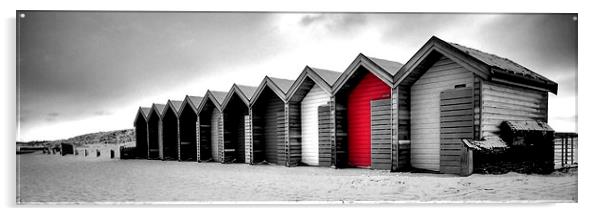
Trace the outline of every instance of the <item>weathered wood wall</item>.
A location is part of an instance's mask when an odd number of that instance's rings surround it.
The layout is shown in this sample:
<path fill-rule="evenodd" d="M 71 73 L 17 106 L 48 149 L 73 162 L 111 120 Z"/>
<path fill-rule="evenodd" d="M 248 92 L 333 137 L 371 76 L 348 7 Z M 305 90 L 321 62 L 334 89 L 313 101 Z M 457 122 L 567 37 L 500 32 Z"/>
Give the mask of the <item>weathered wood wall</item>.
<path fill-rule="evenodd" d="M 178 129 L 177 115 L 176 114 L 171 107 L 168 106 L 167 109 L 168 109 L 163 118 L 162 124 L 163 144 L 163 157 L 160 159 L 167 160 L 177 160 L 178 158 Z"/>
<path fill-rule="evenodd" d="M 133 157 L 140 158 L 145 158 L 145 160 L 148 156 L 148 139 L 147 128 L 147 124 L 143 117 L 141 116 L 140 115 L 135 123 L 135 131 L 136 141 L 135 156 Z"/>
<path fill-rule="evenodd" d="M 285 156 L 284 135 L 285 127 L 284 123 L 285 118 L 284 111 L 284 102 L 274 93 L 270 90 L 266 90 L 260 97 L 252 109 L 252 120 L 253 134 L 252 147 L 253 151 L 252 159 L 253 163 L 264 161 L 264 160 L 270 163 L 284 165 L 286 160 Z"/>
<path fill-rule="evenodd" d="M 319 164 L 319 134 L 318 107 L 327 104 L 330 100 L 330 95 L 318 85 L 314 85 L 311 89 L 305 96 L 301 102 L 301 119 L 297 119 L 301 122 L 301 130 L 302 140 L 301 138 L 302 148 L 301 161 L 306 164 L 315 166 Z"/>
<path fill-rule="evenodd" d="M 457 63 L 446 57 L 442 57 L 423 73 L 423 75 L 411 86 L 410 99 L 410 111 L 411 156 L 411 161 L 412 167 L 435 171 L 439 171 L 440 159 L 439 155 L 440 147 L 440 124 L 439 113 L 440 93 L 445 90 L 452 89 L 459 85 L 463 85 L 466 87 L 472 87 L 474 81 L 472 73 Z"/>
<path fill-rule="evenodd" d="M 472 139 L 474 136 L 474 96 L 472 88 L 460 88 L 442 91 L 440 95 L 440 173 L 460 174 L 470 167 L 465 164 L 470 162 L 467 150 L 460 139 Z"/>
<path fill-rule="evenodd" d="M 498 135 L 500 130 L 499 127 L 502 122 L 506 120 L 538 120 L 547 122 L 548 108 L 548 92 L 533 90 L 521 87 L 482 81 L 482 100 L 481 133 L 481 137 L 485 137 L 491 135 Z"/>
<path fill-rule="evenodd" d="M 326 167 L 331 166 L 332 160 L 331 136 L 332 132 L 331 114 L 330 116 L 331 107 L 329 103 L 328 105 L 323 105 L 318 107 L 318 117 L 319 141 L 318 139 L 319 145 L 318 153 L 319 155 L 319 166 L 323 166 Z"/>
<path fill-rule="evenodd" d="M 298 166 L 302 159 L 302 151 L 301 118 L 301 107 L 299 103 L 287 103 L 285 108 L 285 112 L 288 117 L 285 121 L 285 128 L 289 130 L 287 130 L 285 136 L 288 141 L 287 145 L 285 149 L 286 159 L 286 166 Z"/>
<path fill-rule="evenodd" d="M 245 115 L 244 118 L 244 138 L 245 158 L 245 163 L 250 164 L 251 164 L 252 158 L 251 160 L 252 154 L 252 135 L 253 137 L 252 131 L 252 127 L 251 122 L 250 115 Z"/>
<path fill-rule="evenodd" d="M 381 99 L 379 100 L 374 100 L 370 101 L 370 113 L 371 125 L 370 129 L 371 143 L 371 168 L 376 169 L 391 169 L 392 157 L 391 159 L 392 153 L 391 145 L 392 137 L 391 112 L 391 99 Z"/>
<path fill-rule="evenodd" d="M 189 105 L 185 104 L 185 106 L 181 115 L 179 118 L 179 135 L 180 139 L 179 144 L 179 156 L 180 160 L 187 161 L 197 161 L 198 157 L 198 150 L 197 146 L 198 140 L 198 135 L 197 116 L 193 109 Z"/>

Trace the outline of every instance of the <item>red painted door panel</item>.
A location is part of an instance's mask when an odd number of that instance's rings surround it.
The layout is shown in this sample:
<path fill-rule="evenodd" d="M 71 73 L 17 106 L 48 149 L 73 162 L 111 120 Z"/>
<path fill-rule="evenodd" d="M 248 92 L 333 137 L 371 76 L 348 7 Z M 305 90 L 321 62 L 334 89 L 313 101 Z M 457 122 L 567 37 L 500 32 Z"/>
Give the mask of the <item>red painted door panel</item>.
<path fill-rule="evenodd" d="M 371 134 L 370 101 L 380 99 L 390 98 L 390 94 L 391 88 L 377 77 L 371 73 L 367 73 L 355 87 L 351 91 L 348 97 L 348 132 L 349 136 L 348 143 L 348 165 L 356 167 L 371 167 Z"/>

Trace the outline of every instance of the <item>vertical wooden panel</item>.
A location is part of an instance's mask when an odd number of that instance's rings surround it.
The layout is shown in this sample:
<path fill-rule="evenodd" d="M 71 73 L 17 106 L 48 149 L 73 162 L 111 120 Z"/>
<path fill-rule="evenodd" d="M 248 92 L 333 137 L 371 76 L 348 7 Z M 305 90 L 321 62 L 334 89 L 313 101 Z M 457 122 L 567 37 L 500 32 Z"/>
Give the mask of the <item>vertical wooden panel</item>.
<path fill-rule="evenodd" d="M 301 161 L 306 164 L 311 165 L 319 165 L 319 138 L 318 107 L 327 104 L 330 99 L 329 95 L 317 85 L 314 85 L 305 96 L 301 102 L 300 106 L 301 108 L 301 119 L 299 119 L 301 124 L 301 141 L 302 145 L 301 154 Z"/>
<path fill-rule="evenodd" d="M 472 139 L 474 136 L 474 94 L 472 88 L 459 88 L 441 92 L 440 99 L 440 173 L 461 174 L 469 168 L 468 151 L 460 139 Z"/>
<path fill-rule="evenodd" d="M 244 137 L 245 149 L 245 163 L 250 164 L 251 164 L 252 150 L 252 126 L 251 121 L 250 114 L 244 116 L 244 127 L 245 133 Z"/>
<path fill-rule="evenodd" d="M 318 133 L 319 139 L 319 147 L 318 151 L 319 157 L 319 166 L 331 166 L 331 156 L 332 158 L 331 149 L 331 136 L 332 130 L 331 117 L 330 113 L 331 109 L 330 104 L 326 104 L 328 105 L 323 105 L 318 107 L 318 121 L 319 135 Z"/>
<path fill-rule="evenodd" d="M 376 169 L 382 169 L 391 170 L 391 155 L 392 150 L 391 146 L 392 136 L 391 111 L 391 99 L 370 100 L 370 133 L 371 155 L 370 153 L 371 161 L 371 168 Z"/>
<path fill-rule="evenodd" d="M 196 144 L 196 148 L 197 162 L 199 162 L 201 161 L 200 140 L 200 119 L 197 115 L 195 126 Z"/>
<path fill-rule="evenodd" d="M 462 86 L 468 87 L 472 87 L 474 82 L 473 73 L 447 57 L 442 57 L 426 70 L 411 87 L 410 96 L 411 101 L 410 105 L 411 121 L 411 161 L 412 167 L 434 171 L 439 171 L 440 163 L 440 121 L 439 117 L 440 107 L 440 92 Z"/>
<path fill-rule="evenodd" d="M 286 124 L 288 134 L 286 134 L 288 143 L 287 156 L 287 160 L 288 166 L 297 166 L 302 160 L 302 146 L 301 123 L 301 103 L 288 103 L 287 114 L 288 118 Z"/>

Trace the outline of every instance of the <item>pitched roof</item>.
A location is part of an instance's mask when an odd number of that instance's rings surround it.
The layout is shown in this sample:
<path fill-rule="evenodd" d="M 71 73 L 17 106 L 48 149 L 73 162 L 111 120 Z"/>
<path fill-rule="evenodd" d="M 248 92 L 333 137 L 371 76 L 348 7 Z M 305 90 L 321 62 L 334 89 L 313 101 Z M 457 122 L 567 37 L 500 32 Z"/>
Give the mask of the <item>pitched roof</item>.
<path fill-rule="evenodd" d="M 159 104 L 153 103 L 153 105 L 151 105 L 155 108 L 153 110 L 157 111 L 158 114 L 160 118 L 162 118 L 163 110 L 164 110 L 166 105 L 164 104 Z M 150 117 L 150 113 L 151 113 L 153 112 L 149 112 L 149 116 L 147 117 Z"/>
<path fill-rule="evenodd" d="M 191 96 L 189 95 L 188 97 L 192 103 L 195 109 L 198 109 L 200 105 L 202 100 L 203 100 L 203 97 L 197 96 Z"/>
<path fill-rule="evenodd" d="M 373 57 L 365 56 L 368 58 L 388 73 L 392 75 L 395 75 L 403 65 L 403 64 L 398 62 L 382 59 L 377 58 Z"/>
<path fill-rule="evenodd" d="M 558 84 L 508 59 L 454 43 L 450 43 L 433 36 L 417 51 L 399 71 L 395 76 L 395 86 L 402 83 L 409 84 L 415 81 L 424 70 L 426 66 L 432 63 L 442 55 L 450 58 L 470 71 L 486 80 L 531 88 L 543 91 L 548 91 L 557 94 Z"/>
<path fill-rule="evenodd" d="M 310 67 L 310 68 L 332 87 L 338 78 L 338 77 L 343 73 L 334 71 L 323 69 L 312 67 Z"/>
<path fill-rule="evenodd" d="M 211 93 L 215 98 L 219 104 L 220 105 L 222 105 L 227 94 L 227 92 L 219 91 L 209 90 Z"/>
<path fill-rule="evenodd" d="M 511 130 L 515 132 L 522 131 L 554 131 L 551 126 L 549 126 L 546 122 L 535 120 L 508 120 L 510 121 L 506 121 L 502 122 L 502 125 L 506 125 Z"/>
<path fill-rule="evenodd" d="M 250 100 L 257 88 L 258 87 L 252 86 L 240 85 L 236 84 L 236 85 L 241 91 L 247 99 L 248 100 Z"/>
<path fill-rule="evenodd" d="M 286 94 L 292 85 L 293 85 L 294 81 L 295 80 L 291 80 L 279 78 L 269 77 L 269 78 L 282 92 Z"/>
<path fill-rule="evenodd" d="M 514 61 L 492 54 L 488 53 L 472 48 L 468 47 L 455 43 L 450 43 L 451 45 L 465 53 L 492 67 L 496 67 L 505 71 L 509 71 L 509 72 L 531 78 L 538 79 L 550 82 L 554 82 L 545 77 L 536 73 L 525 67 L 514 62 Z"/>
<path fill-rule="evenodd" d="M 144 116 L 147 117 L 151 110 L 151 107 L 140 107 L 140 109 L 143 113 Z"/>
<path fill-rule="evenodd" d="M 180 109 L 183 103 L 183 101 L 173 100 L 168 101 L 172 104 L 176 112 L 178 112 Z"/>

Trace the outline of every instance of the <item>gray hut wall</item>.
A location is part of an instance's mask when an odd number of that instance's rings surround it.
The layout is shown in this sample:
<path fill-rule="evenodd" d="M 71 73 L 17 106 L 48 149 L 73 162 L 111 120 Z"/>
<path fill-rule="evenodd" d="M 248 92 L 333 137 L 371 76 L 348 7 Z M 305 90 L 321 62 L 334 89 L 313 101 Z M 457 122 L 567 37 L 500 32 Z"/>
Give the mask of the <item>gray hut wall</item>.
<path fill-rule="evenodd" d="M 163 155 L 162 159 L 167 160 L 178 160 L 178 120 L 177 116 L 172 108 L 168 107 L 164 117 L 162 121 L 163 127 L 162 125 L 163 143 Z"/>
<path fill-rule="evenodd" d="M 463 85 L 466 87 L 472 87 L 474 82 L 473 73 L 445 56 L 440 58 L 419 77 L 412 85 L 410 89 L 410 123 L 411 127 L 410 132 L 411 148 L 410 150 L 412 167 L 422 169 L 436 171 L 440 171 L 440 93 L 445 90 L 452 89 L 459 85 Z"/>
<path fill-rule="evenodd" d="M 253 151 L 252 162 L 255 163 L 264 161 L 264 160 L 270 163 L 284 165 L 286 161 L 284 138 L 285 127 L 284 102 L 270 89 L 265 89 L 264 91 L 252 109 L 252 119 L 253 135 L 252 147 Z"/>
<path fill-rule="evenodd" d="M 331 106 L 329 102 L 327 105 L 323 105 L 318 107 L 318 117 L 319 139 L 319 166 L 324 166 L 326 167 L 331 166 L 332 157 L 331 140 L 331 135 L 333 132 L 331 117 Z"/>
<path fill-rule="evenodd" d="M 136 144 L 135 157 L 138 158 L 146 158 L 148 157 L 147 152 L 148 154 L 148 139 L 147 128 L 147 124 L 143 117 L 138 115 L 138 119 L 135 123 L 135 128 Z"/>
<path fill-rule="evenodd" d="M 212 144 L 218 144 L 219 146 L 219 135 L 217 135 L 220 131 L 219 132 L 221 121 L 221 115 L 214 116 L 213 112 L 216 107 L 210 102 L 210 104 L 204 107 L 202 111 L 199 114 L 199 140 L 200 160 L 203 161 L 211 159 L 215 161 L 220 162 L 221 160 L 219 152 L 219 148 L 220 147 L 216 146 L 218 151 L 216 155 L 219 158 L 214 158 L 212 148 L 213 148 Z M 212 130 L 216 130 L 216 134 L 212 134 Z M 212 122 L 218 123 L 214 127 Z M 214 141 L 216 137 L 218 140 Z"/>
<path fill-rule="evenodd" d="M 248 107 L 237 95 L 233 95 L 233 96 L 227 106 L 223 111 L 224 127 L 224 134 L 223 138 L 224 142 L 224 162 L 236 162 L 241 163 L 245 161 L 245 116 L 248 115 Z"/>
<path fill-rule="evenodd" d="M 155 111 L 150 117 L 149 120 L 147 127 L 148 125 L 148 159 L 157 159 L 161 157 L 160 148 L 162 145 L 159 143 L 162 142 L 161 127 L 161 121 L 158 115 L 157 115 Z"/>
<path fill-rule="evenodd" d="M 398 86 L 392 90 L 392 97 L 391 99 L 392 107 L 397 109 L 397 112 L 393 111 L 392 116 L 393 125 L 397 125 L 397 128 L 393 127 L 393 138 L 392 149 L 393 153 L 392 160 L 392 171 L 403 171 L 407 170 L 411 167 L 410 162 L 410 88 L 406 86 Z"/>
<path fill-rule="evenodd" d="M 197 116 L 194 110 L 190 105 L 186 103 L 181 114 L 179 118 L 179 149 L 179 159 L 185 161 L 197 161 L 197 124 Z"/>
<path fill-rule="evenodd" d="M 548 110 L 548 93 L 544 91 L 539 91 L 517 86 L 514 86 L 486 81 L 482 81 L 481 94 L 481 104 L 482 110 L 480 118 L 480 138 L 493 135 L 499 135 L 500 130 L 499 127 L 504 120 L 538 120 L 547 122 Z"/>
<path fill-rule="evenodd" d="M 380 99 L 370 101 L 371 137 L 371 168 L 376 169 L 392 169 L 392 131 L 391 112 L 392 114 L 391 105 L 391 99 Z"/>
<path fill-rule="evenodd" d="M 303 136 L 304 136 L 302 119 L 304 118 L 303 109 L 303 102 L 306 98 L 307 94 L 315 87 L 317 87 L 315 82 L 308 77 L 306 77 L 288 101 L 288 108 L 286 114 L 287 118 L 285 122 L 288 134 L 286 140 L 288 141 L 287 146 L 287 161 L 289 166 L 295 166 L 302 162 L 303 158 L 303 151 L 307 152 L 308 149 L 303 150 Z M 318 134 L 318 153 L 318 165 L 325 166 L 325 162 L 326 163 L 330 163 L 330 158 L 326 159 L 324 157 L 320 157 L 320 138 L 319 131 Z M 310 128 L 316 128 L 320 131 L 327 130 L 327 128 L 320 128 L 320 122 L 314 127 L 307 127 Z M 320 115 L 317 112 L 316 115 Z M 330 166 L 330 164 L 326 165 L 326 166 Z"/>

